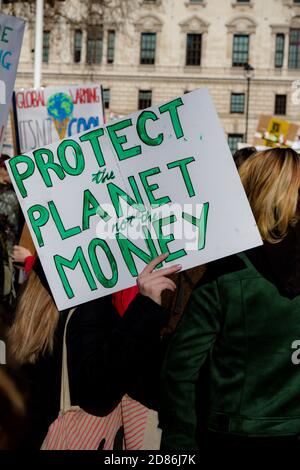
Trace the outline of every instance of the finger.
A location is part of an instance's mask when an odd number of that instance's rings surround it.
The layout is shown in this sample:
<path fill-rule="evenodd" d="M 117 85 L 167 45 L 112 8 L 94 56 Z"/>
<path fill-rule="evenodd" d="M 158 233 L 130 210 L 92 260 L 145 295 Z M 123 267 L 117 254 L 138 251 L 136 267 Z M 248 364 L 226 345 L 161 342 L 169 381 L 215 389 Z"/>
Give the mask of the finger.
<path fill-rule="evenodd" d="M 167 283 L 164 283 L 160 284 L 158 291 L 160 294 L 164 291 L 166 290 L 174 292 L 176 291 L 176 286 L 175 288 L 171 285 Z"/>
<path fill-rule="evenodd" d="M 169 278 L 165 277 L 162 276 L 153 280 L 149 277 L 145 278 L 144 280 L 138 281 L 138 285 L 141 292 L 146 291 L 150 291 L 155 290 L 159 292 L 161 292 L 161 288 L 164 284 L 168 286 L 174 290 L 177 288 L 176 284 L 171 280 Z"/>
<path fill-rule="evenodd" d="M 165 253 L 160 255 L 154 259 L 141 271 L 140 275 L 149 274 L 154 270 L 156 266 L 166 259 L 169 255 L 169 253 Z"/>
<path fill-rule="evenodd" d="M 161 275 L 166 276 L 173 274 L 180 271 L 182 269 L 182 265 L 178 264 L 177 265 L 171 266 L 172 267 L 158 269 L 158 270 L 152 273 L 151 272 L 151 277 L 153 278 L 161 276 Z"/>
<path fill-rule="evenodd" d="M 171 280 L 167 278 L 164 278 L 163 282 L 161 279 L 160 282 L 160 283 L 164 284 L 163 283 L 168 285 L 175 290 L 177 289 L 177 287 L 176 283 Z M 167 281 L 169 282 L 166 282 Z"/>
<path fill-rule="evenodd" d="M 172 281 L 169 279 L 164 277 L 160 279 L 157 279 L 152 283 L 148 285 L 148 288 L 153 288 L 157 289 L 161 291 L 162 290 L 164 290 L 160 288 L 165 288 L 167 287 L 171 289 L 172 290 L 176 290 L 177 288 L 176 284 Z"/>

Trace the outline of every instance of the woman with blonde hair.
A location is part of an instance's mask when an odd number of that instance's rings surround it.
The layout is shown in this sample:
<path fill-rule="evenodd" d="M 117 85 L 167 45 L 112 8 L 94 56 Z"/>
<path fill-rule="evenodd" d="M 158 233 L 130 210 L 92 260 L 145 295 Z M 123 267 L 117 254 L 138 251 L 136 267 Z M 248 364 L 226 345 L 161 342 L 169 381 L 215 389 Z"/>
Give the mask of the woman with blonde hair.
<path fill-rule="evenodd" d="M 28 383 L 28 415 L 29 427 L 26 440 L 23 444 L 26 449 L 39 449 L 47 433 L 48 427 L 57 418 L 60 408 L 60 397 L 63 337 L 67 318 L 66 337 L 68 369 L 71 403 L 79 406 L 90 415 L 99 416 L 106 416 L 118 405 L 125 394 L 149 408 L 157 410 L 160 361 L 160 331 L 168 319 L 168 312 L 161 307 L 161 295 L 164 290 L 175 291 L 176 285 L 167 277 L 182 268 L 178 265 L 156 271 L 155 267 L 169 256 L 165 253 L 150 262 L 138 278 L 139 292 L 120 315 L 116 309 L 111 294 L 78 306 L 70 318 L 69 311 L 58 312 L 51 296 L 47 282 L 41 267 L 37 265 L 36 269 L 38 276 L 32 272 L 18 304 L 15 320 L 8 335 L 9 359 L 19 367 Z M 15 249 L 14 260 L 18 256 Z"/>
<path fill-rule="evenodd" d="M 194 291 L 181 321 L 169 346 L 163 370 L 163 399 L 161 406 L 162 441 L 165 449 L 204 449 L 211 444 L 214 450 L 223 449 L 283 446 L 298 446 L 300 431 L 300 384 L 299 351 L 295 351 L 300 339 L 300 226 L 299 219 L 300 157 L 295 151 L 285 148 L 277 148 L 253 154 L 240 168 L 240 175 L 263 240 L 263 246 L 209 264 L 205 275 Z M 205 403 L 203 396 L 204 387 L 207 391 Z"/>

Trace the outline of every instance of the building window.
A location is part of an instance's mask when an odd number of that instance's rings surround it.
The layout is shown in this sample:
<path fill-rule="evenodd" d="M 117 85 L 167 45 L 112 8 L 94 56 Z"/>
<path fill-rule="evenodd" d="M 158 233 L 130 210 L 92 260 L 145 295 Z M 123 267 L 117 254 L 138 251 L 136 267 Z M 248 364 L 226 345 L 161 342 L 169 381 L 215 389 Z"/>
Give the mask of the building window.
<path fill-rule="evenodd" d="M 89 64 L 101 64 L 102 60 L 103 48 L 103 31 L 101 26 L 93 26 L 88 28 L 87 37 L 87 49 L 86 62 Z"/>
<path fill-rule="evenodd" d="M 141 33 L 141 41 L 140 60 L 140 64 L 155 64 L 156 41 L 156 33 L 152 33 L 144 32 L 146 33 Z"/>
<path fill-rule="evenodd" d="M 82 41 L 82 31 L 78 29 L 74 31 L 74 61 L 75 63 L 79 63 L 81 60 Z"/>
<path fill-rule="evenodd" d="M 237 113 L 242 114 L 244 113 L 245 101 L 245 94 L 243 93 L 231 93 L 231 103 L 230 112 L 233 113 Z"/>
<path fill-rule="evenodd" d="M 109 109 L 110 107 L 110 89 L 103 89 L 103 104 L 105 109 Z"/>
<path fill-rule="evenodd" d="M 138 105 L 138 109 L 141 110 L 146 108 L 151 107 L 152 103 L 152 91 L 150 90 L 139 90 Z"/>
<path fill-rule="evenodd" d="M 202 3 L 203 3 L 203 0 L 189 0 L 189 3 L 193 4 Z"/>
<path fill-rule="evenodd" d="M 156 0 L 143 0 L 143 3 L 148 4 L 154 4 L 158 1 Z"/>
<path fill-rule="evenodd" d="M 235 66 L 242 66 L 248 63 L 249 55 L 249 35 L 239 35 L 235 34 L 233 38 L 233 52 L 232 65 Z"/>
<path fill-rule="evenodd" d="M 300 0 L 294 0 L 293 3 L 298 4 L 300 4 Z"/>
<path fill-rule="evenodd" d="M 42 60 L 44 63 L 48 63 L 49 61 L 50 43 L 50 31 L 44 31 L 43 34 L 43 56 Z"/>
<path fill-rule="evenodd" d="M 108 33 L 107 52 L 107 63 L 111 64 L 114 62 L 115 48 L 115 31 L 113 30 L 109 30 Z"/>
<path fill-rule="evenodd" d="M 286 113 L 287 96 L 285 95 L 281 95 L 277 94 L 275 97 L 275 115 L 285 115 Z"/>
<path fill-rule="evenodd" d="M 201 53 L 202 35 L 200 34 L 187 34 L 186 55 L 186 65 L 198 66 L 201 65 Z"/>
<path fill-rule="evenodd" d="M 289 52 L 289 56 L 288 67 L 294 69 L 299 69 L 300 67 L 300 29 L 291 29 L 290 32 Z"/>
<path fill-rule="evenodd" d="M 242 134 L 228 134 L 228 144 L 230 149 L 233 155 L 236 152 L 238 148 L 238 143 L 243 142 L 244 138 L 244 135 Z"/>
<path fill-rule="evenodd" d="M 275 60 L 275 67 L 277 68 L 281 68 L 283 67 L 284 55 L 285 35 L 281 33 L 277 34 L 276 35 L 276 41 Z"/>
<path fill-rule="evenodd" d="M 250 0 L 236 0 L 236 3 L 250 3 Z"/>

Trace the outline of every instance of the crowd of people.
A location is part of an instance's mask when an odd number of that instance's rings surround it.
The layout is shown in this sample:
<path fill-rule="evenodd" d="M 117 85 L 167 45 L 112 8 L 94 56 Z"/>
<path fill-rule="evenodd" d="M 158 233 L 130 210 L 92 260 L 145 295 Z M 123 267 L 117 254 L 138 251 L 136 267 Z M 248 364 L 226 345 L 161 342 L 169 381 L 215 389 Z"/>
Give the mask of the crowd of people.
<path fill-rule="evenodd" d="M 0 161 L 0 252 L 1 336 L 7 347 L 7 364 L 0 369 L 0 449 L 126 449 L 143 448 L 173 451 L 202 449 L 211 444 L 216 448 L 242 448 L 251 449 L 255 446 L 298 446 L 300 433 L 300 372 L 292 360 L 292 343 L 300 337 L 300 323 L 298 319 L 300 307 L 300 206 L 299 201 L 300 179 L 300 156 L 290 148 L 275 148 L 259 152 L 254 148 L 245 148 L 233 156 L 263 241 L 262 246 L 183 272 L 180 265 L 156 270 L 157 266 L 169 255 L 163 254 L 149 263 L 138 277 L 136 287 L 83 304 L 74 309 L 58 312 L 41 265 L 36 255 L 18 244 L 23 223 L 17 200 L 4 164 L 8 156 L 2 155 Z M 147 428 L 148 444 L 137 439 L 143 422 L 143 437 Z M 60 422 L 73 411 L 73 422 L 65 421 L 63 437 Z M 150 424 L 146 419 L 150 411 L 156 413 Z M 113 420 L 116 430 L 108 437 Z"/>

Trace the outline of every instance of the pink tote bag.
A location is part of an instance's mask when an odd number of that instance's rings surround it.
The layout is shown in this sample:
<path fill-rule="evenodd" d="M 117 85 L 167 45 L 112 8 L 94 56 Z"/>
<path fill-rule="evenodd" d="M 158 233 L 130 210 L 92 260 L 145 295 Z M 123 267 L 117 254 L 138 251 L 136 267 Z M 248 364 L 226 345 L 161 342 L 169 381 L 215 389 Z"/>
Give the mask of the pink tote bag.
<path fill-rule="evenodd" d="M 71 405 L 67 361 L 66 333 L 68 322 L 75 309 L 72 309 L 69 314 L 65 326 L 63 342 L 62 372 L 61 385 L 60 410 L 59 416 L 50 426 L 45 439 L 40 450 L 159 450 L 162 431 L 158 427 L 158 416 L 156 411 L 149 409 L 125 394 L 115 409 L 105 417 L 100 417 L 89 414 L 79 407 Z"/>

